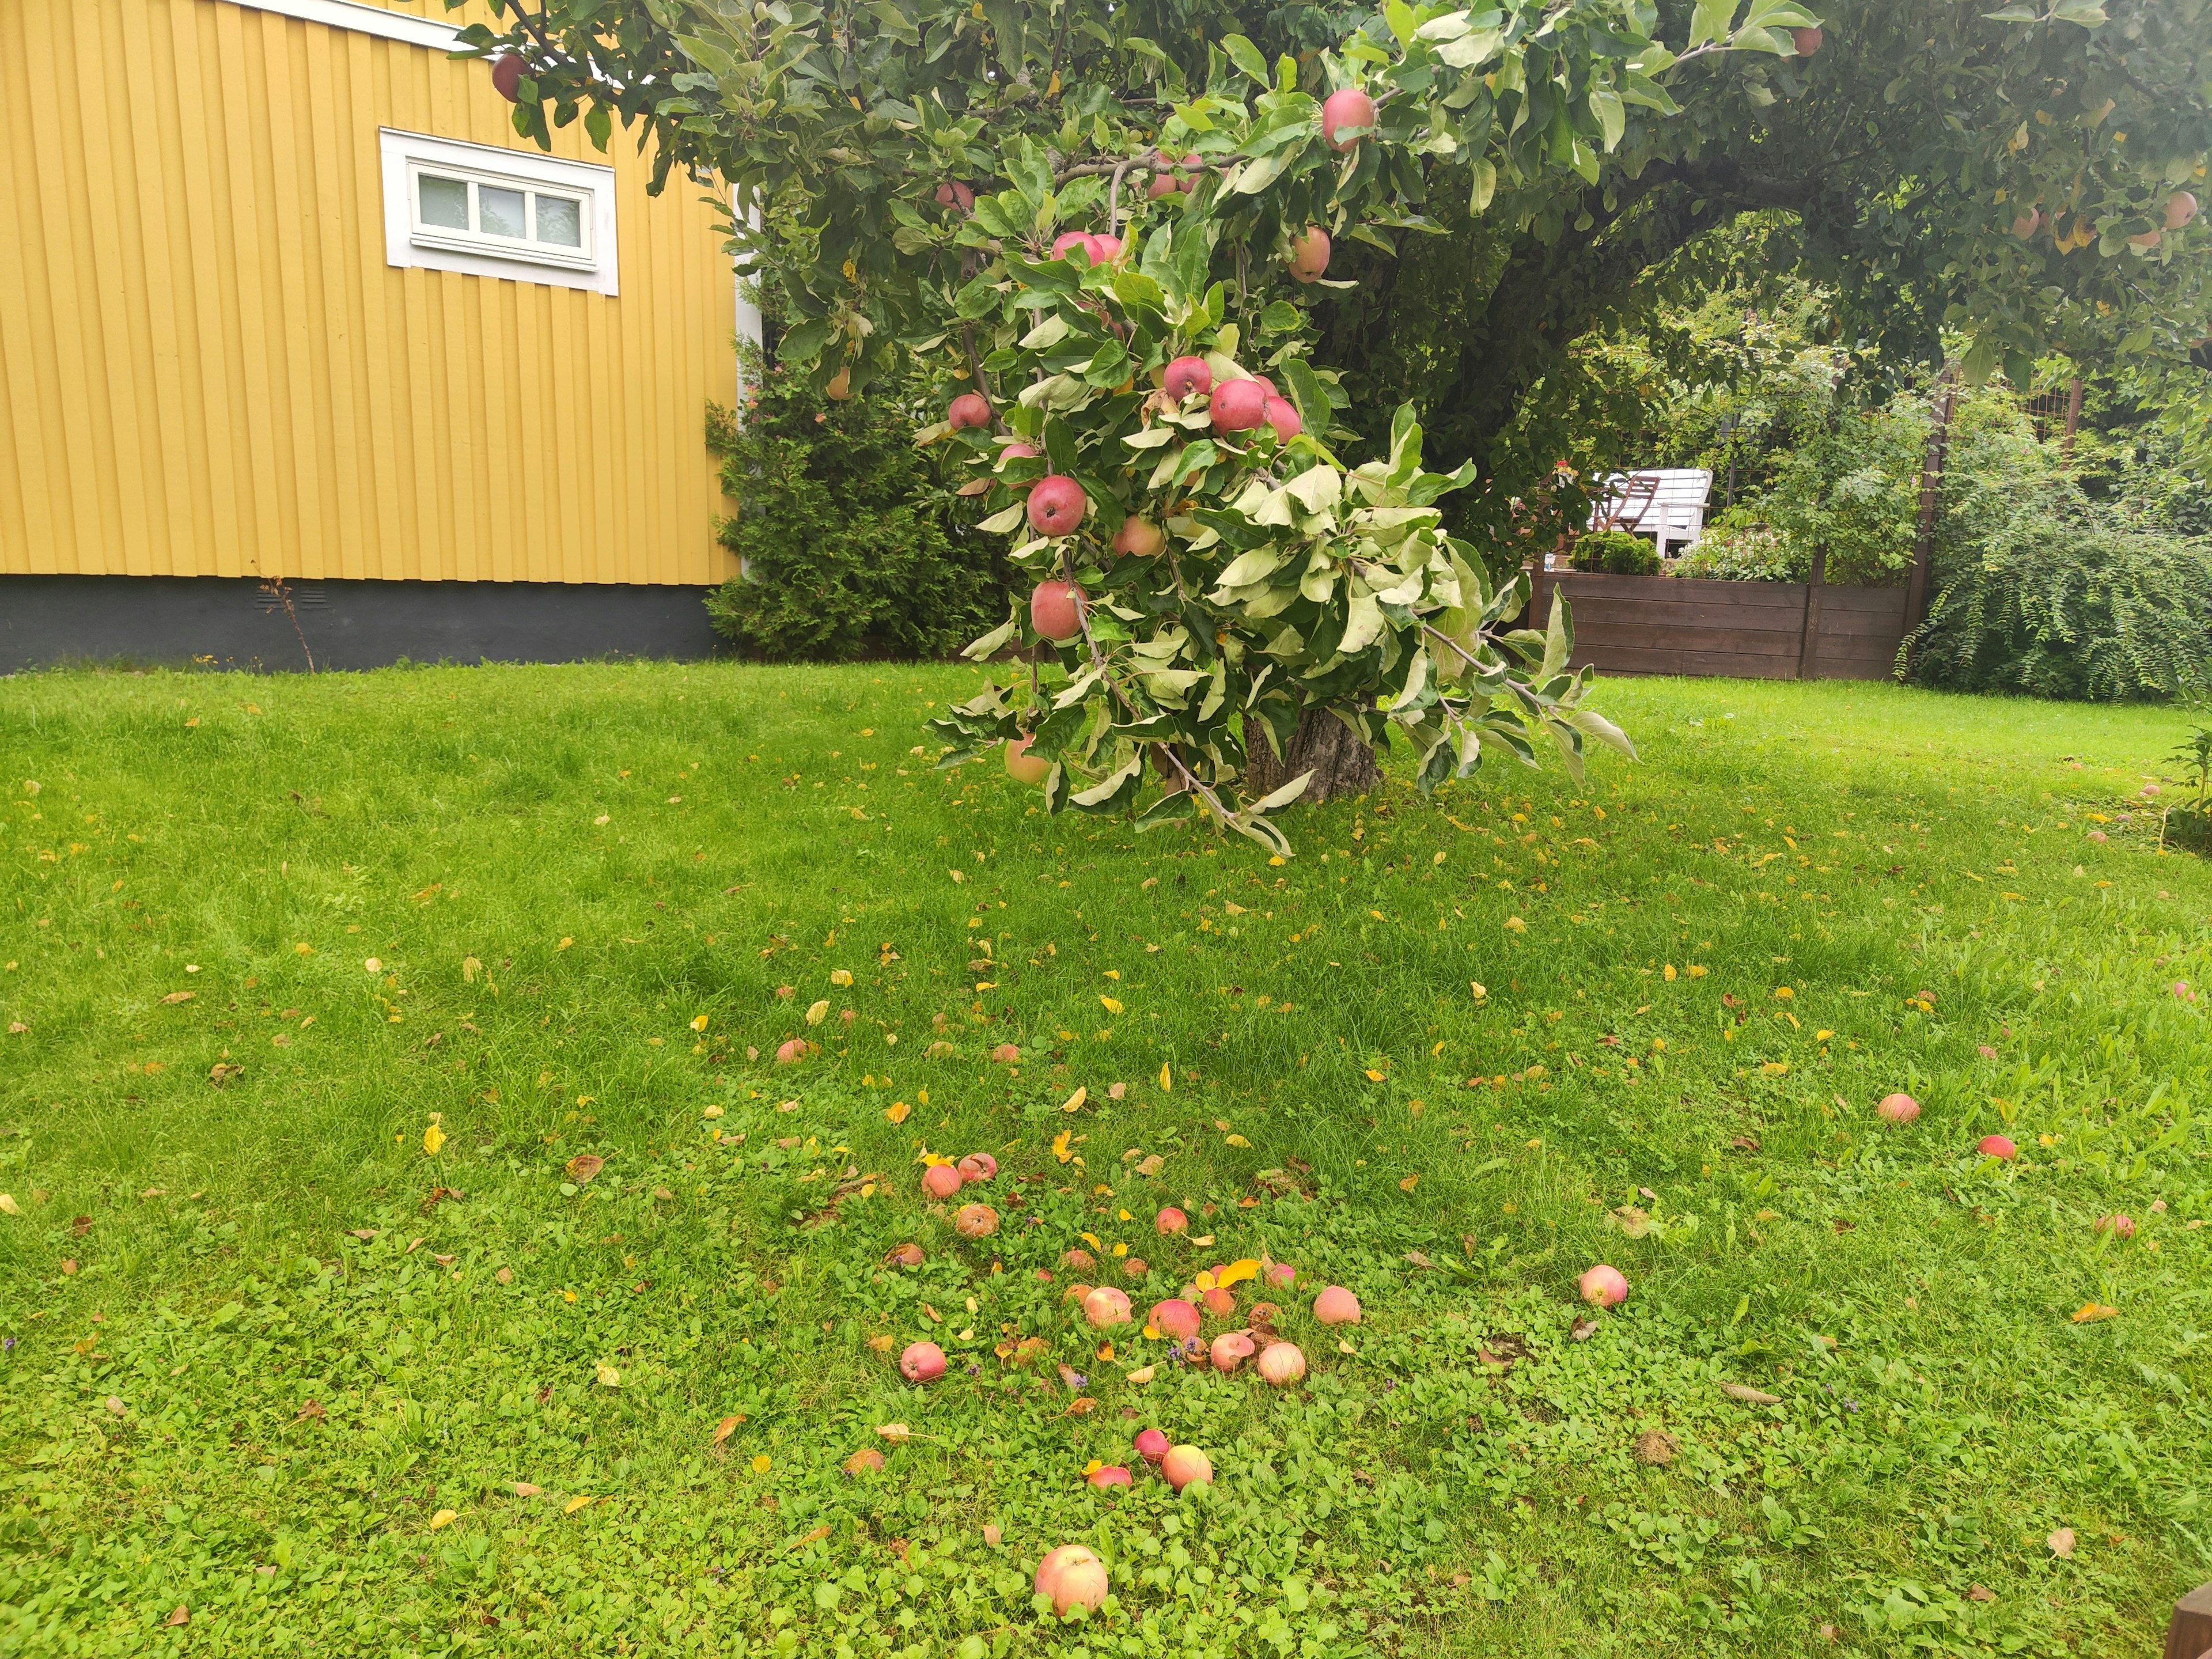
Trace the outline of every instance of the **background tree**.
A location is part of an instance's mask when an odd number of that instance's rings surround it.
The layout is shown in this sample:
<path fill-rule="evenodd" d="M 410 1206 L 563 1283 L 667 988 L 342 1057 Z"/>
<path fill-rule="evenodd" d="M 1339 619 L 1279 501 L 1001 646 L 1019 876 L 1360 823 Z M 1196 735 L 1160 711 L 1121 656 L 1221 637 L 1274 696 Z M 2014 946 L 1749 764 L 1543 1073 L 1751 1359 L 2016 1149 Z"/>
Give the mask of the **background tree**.
<path fill-rule="evenodd" d="M 1054 799 L 1119 806 L 1152 761 L 1233 820 L 1256 717 L 1279 740 L 1332 712 L 1373 738 L 1389 718 L 1416 736 L 1425 782 L 1466 768 L 1516 726 L 1579 751 L 1581 682 L 1551 672 L 1558 647 L 1502 632 L 1517 594 L 1466 592 L 1480 550 L 1439 528 L 1444 482 L 1458 491 L 1455 527 L 1510 547 L 1535 505 L 1570 520 L 1582 505 L 1553 468 L 1566 441 L 1524 407 L 1568 340 L 1635 301 L 1639 278 L 1742 214 L 1787 213 L 1774 255 L 1833 284 L 1838 330 L 1870 330 L 1893 356 L 1927 356 L 1946 328 L 1966 338 L 1970 376 L 2046 350 L 2124 350 L 2174 373 L 2207 329 L 2195 194 L 2208 145 L 2205 0 L 2142 0 L 2113 17 L 2080 0 L 2042 10 L 1862 4 L 1838 8 L 1826 37 L 1809 13 L 1766 0 L 1661 7 L 1621 0 L 1468 9 L 1389 3 L 1378 14 L 1079 0 L 737 5 L 731 0 L 502 0 L 507 33 L 472 32 L 477 51 L 522 52 L 517 127 L 643 122 L 659 160 L 735 185 L 735 233 L 794 317 L 781 353 L 840 397 L 896 370 L 902 350 L 988 405 L 957 451 L 986 495 L 1030 482 L 1004 466 L 1008 445 L 1044 449 L 1055 470 L 1110 453 L 1084 488 L 1099 519 L 1041 522 L 1016 559 L 1097 592 L 1130 636 L 1069 643 L 1026 710 L 979 710 L 963 741 L 1035 727 L 1083 684 L 1081 740 L 1040 733 L 1045 753 L 1093 784 Z M 1340 447 L 1387 441 L 1386 489 L 1417 489 L 1425 563 L 1388 577 L 1330 527 L 1299 522 L 1279 492 L 1319 467 L 1352 499 Z M 1274 369 L 1299 432 L 1206 439 L 1140 387 L 1171 350 L 1204 356 L 1217 382 Z M 1246 604 L 1218 580 L 1260 532 L 1275 552 L 1310 534 L 1344 581 Z M 1103 538 L 1152 512 L 1197 566 L 1164 586 Z M 1021 325 L 1039 314 L 1105 334 L 1085 364 L 1061 362 Z M 1201 710 L 1159 707 L 1160 673 L 1210 675 L 1224 661 L 1236 672 Z M 1429 484 L 1406 401 L 1438 412 L 1429 449 L 1480 463 Z M 1455 690 L 1431 672 L 1443 617 L 1472 629 L 1455 647 L 1473 682 Z M 1164 477 L 1111 445 L 1170 444 Z M 1049 241 L 1066 224 L 1112 240 L 1077 253 Z M 1263 668 L 1298 711 L 1267 701 Z M 1172 661 L 1140 659 L 1175 631 Z M 1375 601 L 1380 631 L 1350 619 Z"/>

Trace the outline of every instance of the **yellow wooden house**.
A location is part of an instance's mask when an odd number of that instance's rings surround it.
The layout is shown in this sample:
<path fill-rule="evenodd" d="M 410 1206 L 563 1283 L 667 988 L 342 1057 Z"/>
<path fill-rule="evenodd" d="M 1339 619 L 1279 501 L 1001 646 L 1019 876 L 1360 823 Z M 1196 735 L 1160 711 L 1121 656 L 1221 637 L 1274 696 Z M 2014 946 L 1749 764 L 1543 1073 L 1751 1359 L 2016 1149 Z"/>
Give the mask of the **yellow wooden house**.
<path fill-rule="evenodd" d="M 705 188 L 680 176 L 649 197 L 649 161 L 619 129 L 603 155 L 573 124 L 546 153 L 516 134 L 484 62 L 452 58 L 457 24 L 486 14 L 416 0 L 0 0 L 0 671 L 73 657 L 205 658 L 292 666 L 301 659 L 293 622 L 329 662 L 704 652 L 710 643 L 698 595 L 737 572 L 712 532 L 726 503 L 704 441 L 706 405 L 737 399 L 736 336 L 757 332 Z"/>

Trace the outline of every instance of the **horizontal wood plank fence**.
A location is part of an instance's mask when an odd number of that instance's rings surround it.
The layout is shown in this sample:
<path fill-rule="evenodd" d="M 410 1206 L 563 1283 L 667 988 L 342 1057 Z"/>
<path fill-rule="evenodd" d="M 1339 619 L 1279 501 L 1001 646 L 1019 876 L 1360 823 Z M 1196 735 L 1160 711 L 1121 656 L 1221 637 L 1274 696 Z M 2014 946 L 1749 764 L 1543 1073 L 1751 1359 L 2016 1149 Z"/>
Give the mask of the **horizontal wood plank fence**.
<path fill-rule="evenodd" d="M 1532 626 L 1547 626 L 1553 593 L 1564 593 L 1571 605 L 1575 636 L 1572 665 L 1593 665 L 1602 673 L 1777 678 L 1884 679 L 1893 673 L 1899 646 L 1909 630 L 1906 588 L 1827 586 L 1822 580 L 1819 560 L 1807 583 L 1737 581 L 1533 571 Z"/>

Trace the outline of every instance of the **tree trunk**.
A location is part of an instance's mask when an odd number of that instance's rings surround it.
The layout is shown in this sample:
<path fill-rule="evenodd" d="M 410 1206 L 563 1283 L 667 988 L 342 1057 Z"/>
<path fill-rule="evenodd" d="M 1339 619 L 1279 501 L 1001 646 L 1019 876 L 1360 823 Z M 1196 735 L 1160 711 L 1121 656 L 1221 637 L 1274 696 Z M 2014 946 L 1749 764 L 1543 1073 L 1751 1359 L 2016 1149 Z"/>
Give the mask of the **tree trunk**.
<path fill-rule="evenodd" d="M 1246 789 L 1255 799 L 1270 793 L 1310 769 L 1316 773 L 1299 801 L 1304 804 L 1367 793 L 1382 782 L 1373 750 L 1341 720 L 1322 708 L 1307 708 L 1283 761 L 1279 761 L 1257 719 L 1248 723 Z"/>

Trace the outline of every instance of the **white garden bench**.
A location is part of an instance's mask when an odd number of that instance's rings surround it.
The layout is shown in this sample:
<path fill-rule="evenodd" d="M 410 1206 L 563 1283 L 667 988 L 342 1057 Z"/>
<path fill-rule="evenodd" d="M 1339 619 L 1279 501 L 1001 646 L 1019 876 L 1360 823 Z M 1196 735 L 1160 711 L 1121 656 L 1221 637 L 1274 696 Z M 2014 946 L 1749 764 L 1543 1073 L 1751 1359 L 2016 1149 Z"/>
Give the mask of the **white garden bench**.
<path fill-rule="evenodd" d="M 1618 529 L 1654 537 L 1662 560 L 1671 557 L 1695 542 L 1701 532 L 1714 475 L 1706 469 L 1653 469 L 1610 476 L 1601 481 L 1590 525 L 1593 530 Z"/>

